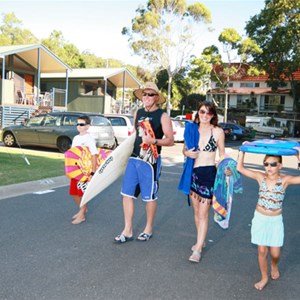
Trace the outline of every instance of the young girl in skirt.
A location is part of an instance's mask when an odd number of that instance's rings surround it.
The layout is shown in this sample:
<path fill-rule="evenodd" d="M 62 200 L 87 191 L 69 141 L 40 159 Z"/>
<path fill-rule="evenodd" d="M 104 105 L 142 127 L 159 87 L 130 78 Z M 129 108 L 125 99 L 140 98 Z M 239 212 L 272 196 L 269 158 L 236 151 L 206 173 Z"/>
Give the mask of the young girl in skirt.
<path fill-rule="evenodd" d="M 237 169 L 240 173 L 250 178 L 257 180 L 259 185 L 259 195 L 258 200 L 252 221 L 251 234 L 251 243 L 258 245 L 258 261 L 261 274 L 261 280 L 254 285 L 257 290 L 262 290 L 268 282 L 268 252 L 270 247 L 271 263 L 271 277 L 274 281 L 280 277 L 278 266 L 280 255 L 280 249 L 283 245 L 284 237 L 284 227 L 282 217 L 282 206 L 287 186 L 291 184 L 300 184 L 300 176 L 281 175 L 280 171 L 282 167 L 282 157 L 278 156 L 266 155 L 263 161 L 265 172 L 254 171 L 244 167 L 244 152 L 240 152 L 239 155 Z M 300 148 L 296 148 L 300 154 Z"/>

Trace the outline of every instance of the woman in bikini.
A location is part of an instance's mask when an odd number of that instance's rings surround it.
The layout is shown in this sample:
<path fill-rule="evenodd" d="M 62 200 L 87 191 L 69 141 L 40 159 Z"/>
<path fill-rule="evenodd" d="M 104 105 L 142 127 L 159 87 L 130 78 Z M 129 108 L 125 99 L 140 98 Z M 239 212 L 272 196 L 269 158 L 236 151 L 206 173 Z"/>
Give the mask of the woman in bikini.
<path fill-rule="evenodd" d="M 278 156 L 266 155 L 263 161 L 265 172 L 251 170 L 245 167 L 244 166 L 244 152 L 240 152 L 239 155 L 237 169 L 240 173 L 250 178 L 257 180 L 259 187 L 259 191 L 258 200 L 252 221 L 251 234 L 251 243 L 258 245 L 258 261 L 261 274 L 261 279 L 254 285 L 257 290 L 261 290 L 268 284 L 268 248 L 270 248 L 271 262 L 271 277 L 274 281 L 280 277 L 278 266 L 280 255 L 280 249 L 283 245 L 284 237 L 284 228 L 282 216 L 282 206 L 287 186 L 291 184 L 300 184 L 300 176 L 281 175 L 280 171 L 282 167 L 282 157 Z M 298 152 L 298 160 L 300 160 L 300 147 L 295 147 Z"/>
<path fill-rule="evenodd" d="M 216 175 L 216 157 L 217 149 L 220 157 L 224 157 L 225 151 L 225 136 L 223 130 L 218 125 L 218 116 L 214 105 L 210 102 L 201 102 L 193 123 L 185 125 L 193 125 L 200 135 L 198 145 L 198 149 L 195 148 L 187 149 L 187 141 L 186 140 L 183 149 L 183 155 L 194 160 L 190 190 L 190 197 L 192 201 L 192 205 L 194 210 L 194 219 L 197 232 L 197 240 L 192 249 L 193 253 L 189 258 L 190 261 L 195 262 L 200 262 L 202 249 L 205 245 L 206 234 L 207 236 L 209 210 L 212 202 L 213 188 Z M 230 175 L 232 174 L 230 170 L 226 171 L 226 175 Z"/>

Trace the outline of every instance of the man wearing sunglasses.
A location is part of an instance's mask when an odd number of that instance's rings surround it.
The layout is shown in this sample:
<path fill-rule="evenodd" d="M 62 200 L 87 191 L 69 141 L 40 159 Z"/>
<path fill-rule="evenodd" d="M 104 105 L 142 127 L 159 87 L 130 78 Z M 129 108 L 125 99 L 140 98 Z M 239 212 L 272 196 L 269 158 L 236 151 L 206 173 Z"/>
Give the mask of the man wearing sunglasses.
<path fill-rule="evenodd" d="M 174 143 L 172 124 L 170 118 L 166 112 L 159 108 L 159 104 L 165 103 L 165 99 L 158 89 L 155 83 L 147 82 L 145 86 L 135 91 L 134 96 L 143 102 L 143 107 L 137 111 L 134 117 L 134 125 L 137 133 L 132 154 L 128 161 L 123 181 L 121 193 L 123 196 L 124 228 L 121 234 L 114 238 L 115 243 L 123 243 L 133 240 L 133 228 L 132 224 L 134 211 L 134 201 L 141 193 L 141 198 L 146 204 L 146 211 L 147 221 L 143 231 L 137 236 L 137 241 L 147 241 L 152 237 L 153 225 L 156 209 L 156 204 L 158 189 L 158 182 L 161 171 L 161 159 L 160 154 L 162 146 L 172 146 Z"/>

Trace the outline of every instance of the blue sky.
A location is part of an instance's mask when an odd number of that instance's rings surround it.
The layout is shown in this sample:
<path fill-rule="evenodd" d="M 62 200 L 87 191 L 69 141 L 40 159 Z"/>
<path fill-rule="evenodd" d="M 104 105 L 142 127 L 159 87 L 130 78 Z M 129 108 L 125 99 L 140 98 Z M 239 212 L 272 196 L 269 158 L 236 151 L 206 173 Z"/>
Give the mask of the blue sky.
<path fill-rule="evenodd" d="M 57 30 L 62 31 L 65 40 L 73 44 L 81 51 L 88 49 L 97 56 L 104 58 L 116 58 L 126 63 L 135 64 L 142 64 L 140 58 L 132 54 L 127 42 L 127 37 L 121 34 L 122 28 L 130 26 L 133 17 L 138 6 L 148 2 L 145 0 L 96 0 L 92 1 L 74 0 L 40 0 L 36 1 L 16 0 L 0 0 L 1 12 L 4 13 L 14 12 L 18 19 L 23 22 L 23 28 L 29 29 L 37 38 L 47 38 L 53 30 Z M 243 30 L 245 23 L 252 16 L 259 13 L 264 6 L 264 0 L 205 0 L 200 2 L 206 5 L 210 10 L 212 14 L 212 27 L 216 30 L 207 33 L 204 29 L 200 39 L 194 51 L 195 56 L 200 56 L 203 48 L 212 44 L 219 46 L 217 39 L 224 28 L 232 27 L 236 28 L 241 35 L 245 34 Z M 188 1 L 189 4 L 197 1 Z"/>

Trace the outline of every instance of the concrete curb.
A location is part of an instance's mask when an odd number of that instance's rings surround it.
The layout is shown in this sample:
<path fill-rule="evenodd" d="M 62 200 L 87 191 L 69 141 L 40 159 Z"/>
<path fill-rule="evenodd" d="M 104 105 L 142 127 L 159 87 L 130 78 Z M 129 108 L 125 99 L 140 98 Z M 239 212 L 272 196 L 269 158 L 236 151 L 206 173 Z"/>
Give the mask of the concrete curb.
<path fill-rule="evenodd" d="M 48 190 L 69 185 L 69 183 L 70 179 L 65 176 L 59 176 L 59 177 L 40 179 L 40 180 L 21 183 L 4 186 L 0 187 L 0 200 L 1 200 L 22 195 L 27 194 L 41 192 L 41 193 Z"/>

